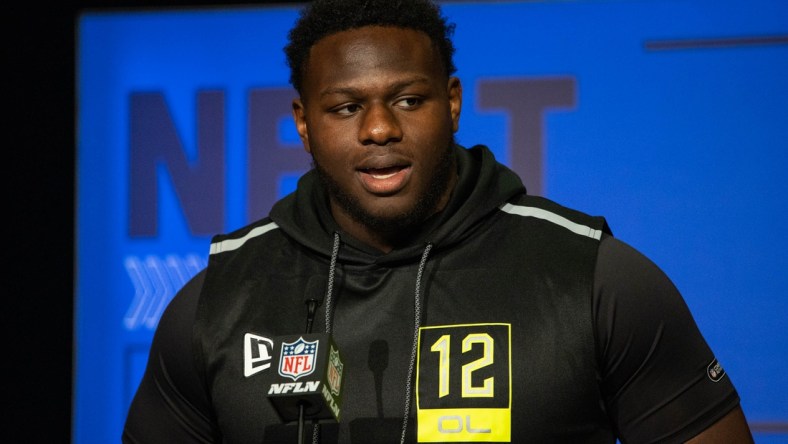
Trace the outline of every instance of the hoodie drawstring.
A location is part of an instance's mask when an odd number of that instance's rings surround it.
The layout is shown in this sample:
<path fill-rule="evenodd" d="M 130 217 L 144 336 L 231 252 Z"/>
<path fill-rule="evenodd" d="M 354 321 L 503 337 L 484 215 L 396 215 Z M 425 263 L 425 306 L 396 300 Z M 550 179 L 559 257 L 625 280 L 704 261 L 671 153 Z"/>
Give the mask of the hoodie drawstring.
<path fill-rule="evenodd" d="M 406 384 L 406 391 L 404 415 L 400 443 L 405 444 L 406 432 L 409 418 L 412 388 L 412 381 L 418 345 L 418 339 L 419 329 L 421 325 L 421 283 L 423 272 L 426 266 L 427 259 L 433 245 L 428 243 L 422 255 L 418 271 L 416 280 L 414 304 L 414 316 L 415 320 L 414 325 L 413 340 L 409 366 Z"/>
<path fill-rule="evenodd" d="M 338 233 L 334 232 L 333 237 L 333 244 L 328 275 L 328 280 L 326 288 L 325 301 L 325 332 L 331 335 L 333 319 L 333 290 L 336 272 L 336 265 L 340 244 L 340 237 Z M 313 426 L 312 443 L 315 444 L 319 444 L 320 428 L 319 424 L 316 419 Z"/>
<path fill-rule="evenodd" d="M 400 444 L 404 444 L 409 420 L 412 391 L 412 383 L 418 344 L 418 336 L 421 323 L 421 284 L 428 257 L 434 244 L 428 242 L 422 254 L 416 278 L 414 302 L 414 327 L 411 353 L 406 383 L 405 402 Z M 340 243 L 340 235 L 334 231 L 332 249 L 325 298 L 325 332 L 330 334 L 332 330 L 333 316 L 333 292 L 336 270 L 336 264 Z M 316 421 L 313 427 L 312 443 L 318 444 L 320 427 Z"/>
<path fill-rule="evenodd" d="M 325 332 L 330 334 L 332 330 L 333 304 L 332 298 L 333 294 L 333 289 L 336 271 L 336 264 L 340 243 L 340 237 L 338 233 L 334 232 L 333 240 L 333 244 L 328 277 L 328 281 L 326 289 L 325 301 Z"/>

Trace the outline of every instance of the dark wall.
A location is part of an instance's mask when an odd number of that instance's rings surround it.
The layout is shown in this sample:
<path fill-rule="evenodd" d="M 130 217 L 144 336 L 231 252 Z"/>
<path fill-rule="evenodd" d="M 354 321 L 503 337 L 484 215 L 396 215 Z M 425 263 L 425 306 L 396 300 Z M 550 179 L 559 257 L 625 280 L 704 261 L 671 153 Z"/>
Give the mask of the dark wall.
<path fill-rule="evenodd" d="M 121 9 L 147 7 L 175 7 L 248 4 L 236 2 L 160 0 L 156 1 L 102 0 L 77 0 L 73 2 L 54 2 L 49 6 L 39 3 L 7 6 L 3 65 L 8 74 L 3 95 L 11 99 L 5 101 L 4 133 L 9 134 L 2 145 L 6 155 L 3 170 L 5 197 L 4 216 L 9 223 L 5 233 L 5 244 L 12 247 L 3 255 L 10 268 L 3 272 L 5 285 L 3 293 L 10 306 L 4 311 L 2 365 L 7 374 L 3 378 L 4 423 L 12 435 L 3 434 L 3 442 L 50 443 L 69 443 L 71 434 L 73 328 L 75 147 L 74 30 L 77 13 L 84 9 Z M 300 3 L 295 1 L 281 0 L 260 3 Z"/>

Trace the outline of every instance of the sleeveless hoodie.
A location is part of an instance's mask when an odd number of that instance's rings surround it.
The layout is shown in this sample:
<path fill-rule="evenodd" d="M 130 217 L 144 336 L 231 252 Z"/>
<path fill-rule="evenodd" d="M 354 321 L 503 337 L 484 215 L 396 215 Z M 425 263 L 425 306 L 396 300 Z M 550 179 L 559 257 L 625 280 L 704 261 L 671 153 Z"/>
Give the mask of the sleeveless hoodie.
<path fill-rule="evenodd" d="M 251 374 L 244 356 L 249 334 L 266 338 L 305 332 L 307 298 L 320 300 L 313 330 L 331 332 L 344 357 L 344 396 L 341 423 L 326 423 L 308 433 L 314 442 L 355 442 L 396 443 L 428 440 L 534 442 L 616 442 L 601 396 L 592 314 L 593 277 L 600 237 L 609 231 L 604 218 L 588 216 L 540 197 L 528 196 L 518 176 L 497 161 L 486 147 L 456 147 L 459 180 L 445 209 L 430 219 L 410 244 L 383 255 L 342 232 L 331 217 L 326 195 L 313 170 L 300 179 L 297 190 L 276 204 L 268 217 L 237 231 L 214 237 L 193 333 L 196 360 L 214 408 L 215 422 L 234 435 L 221 437 L 226 443 L 295 442 L 296 426 L 282 424 L 266 398 L 266 377 L 277 370 L 271 368 Z"/>

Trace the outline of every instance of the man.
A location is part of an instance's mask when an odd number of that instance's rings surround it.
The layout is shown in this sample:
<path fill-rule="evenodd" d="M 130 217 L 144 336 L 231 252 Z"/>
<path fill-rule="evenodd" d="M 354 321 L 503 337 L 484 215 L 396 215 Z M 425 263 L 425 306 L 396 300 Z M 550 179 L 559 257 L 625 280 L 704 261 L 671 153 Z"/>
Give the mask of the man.
<path fill-rule="evenodd" d="M 313 158 L 315 168 L 300 179 L 297 191 L 276 204 L 268 218 L 213 240 L 208 268 L 184 287 L 169 306 L 156 332 L 146 373 L 130 408 L 123 442 L 294 442 L 299 433 L 295 424 L 283 424 L 266 396 L 273 367 L 251 368 L 244 337 L 252 336 L 263 340 L 304 332 L 307 299 L 320 300 L 315 329 L 332 333 L 344 356 L 341 422 L 324 421 L 307 432 L 315 443 L 464 442 L 751 442 L 735 389 L 704 341 L 679 293 L 655 265 L 611 235 L 603 218 L 587 216 L 542 198 L 527 196 L 518 176 L 497 162 L 484 146 L 467 149 L 455 145 L 463 95 L 453 62 L 452 28 L 428 0 L 317 0 L 307 8 L 292 31 L 286 51 L 297 98 L 292 110 L 303 145 Z"/>

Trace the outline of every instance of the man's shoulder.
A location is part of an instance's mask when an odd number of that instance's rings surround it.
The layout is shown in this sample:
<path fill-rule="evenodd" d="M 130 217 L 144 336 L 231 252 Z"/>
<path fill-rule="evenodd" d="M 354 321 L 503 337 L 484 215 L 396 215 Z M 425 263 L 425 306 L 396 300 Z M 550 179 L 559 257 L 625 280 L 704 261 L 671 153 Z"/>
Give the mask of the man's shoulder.
<path fill-rule="evenodd" d="M 603 216 L 591 215 L 565 206 L 545 197 L 521 194 L 501 205 L 500 209 L 505 213 L 524 218 L 523 220 L 536 220 L 564 228 L 572 232 L 598 240 L 605 234 L 612 234 L 606 220 Z"/>
<path fill-rule="evenodd" d="M 267 234 L 278 230 L 279 226 L 272 220 L 267 217 L 225 234 L 217 234 L 211 239 L 210 254 L 213 255 L 225 252 L 238 250 L 252 240 L 258 239 Z"/>

